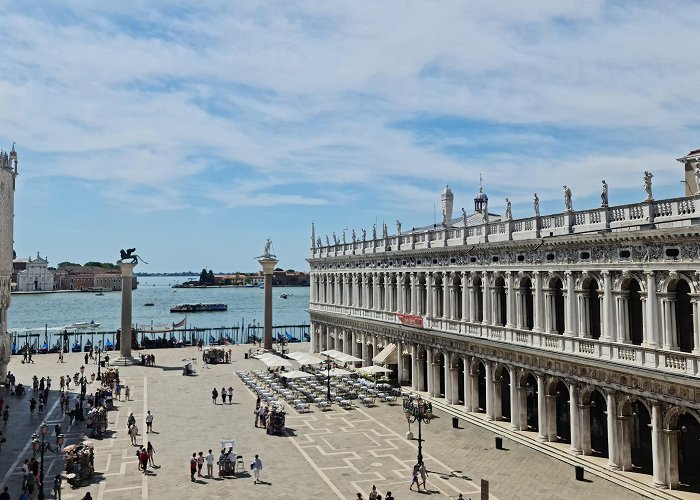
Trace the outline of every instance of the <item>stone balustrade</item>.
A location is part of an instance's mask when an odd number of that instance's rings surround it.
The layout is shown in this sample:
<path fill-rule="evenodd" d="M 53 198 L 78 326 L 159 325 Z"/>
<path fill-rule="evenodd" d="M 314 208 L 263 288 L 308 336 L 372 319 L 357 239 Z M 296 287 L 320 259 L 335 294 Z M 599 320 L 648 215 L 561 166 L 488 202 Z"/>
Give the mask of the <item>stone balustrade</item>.
<path fill-rule="evenodd" d="M 311 258 L 324 258 L 348 255 L 366 254 L 450 246 L 473 245 L 482 243 L 532 239 L 606 230 L 613 231 L 684 226 L 692 224 L 700 215 L 696 211 L 696 202 L 700 202 L 700 196 L 668 199 L 649 202 L 598 208 L 510 220 L 504 220 L 473 226 L 434 227 L 412 231 L 406 233 L 373 239 L 320 247 L 314 246 L 311 250 Z"/>
<path fill-rule="evenodd" d="M 700 376 L 700 355 L 603 340 L 540 332 L 512 327 L 497 326 L 458 320 L 424 317 L 423 321 L 424 329 L 429 331 L 483 339 L 517 345 L 527 346 L 551 352 L 557 352 L 590 359 L 611 362 L 628 367 L 634 366 L 668 373 Z M 387 311 L 318 303 L 311 302 L 309 310 L 386 322 L 394 324 L 399 323 L 395 313 Z"/>

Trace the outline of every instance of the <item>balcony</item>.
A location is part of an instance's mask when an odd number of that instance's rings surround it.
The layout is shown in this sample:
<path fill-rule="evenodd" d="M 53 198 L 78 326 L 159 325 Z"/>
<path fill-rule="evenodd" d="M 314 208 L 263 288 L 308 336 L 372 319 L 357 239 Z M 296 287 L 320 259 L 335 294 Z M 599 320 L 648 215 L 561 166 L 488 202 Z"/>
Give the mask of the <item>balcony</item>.
<path fill-rule="evenodd" d="M 677 375 L 700 376 L 700 355 L 609 341 L 540 332 L 535 331 L 456 320 L 423 317 L 423 330 L 469 338 L 479 338 L 506 344 L 511 347 L 526 346 L 545 351 L 560 353 L 593 360 L 612 362 L 622 368 L 646 368 Z M 387 311 L 329 304 L 310 303 L 310 312 L 324 312 L 362 319 L 367 319 L 400 325 L 395 313 Z"/>

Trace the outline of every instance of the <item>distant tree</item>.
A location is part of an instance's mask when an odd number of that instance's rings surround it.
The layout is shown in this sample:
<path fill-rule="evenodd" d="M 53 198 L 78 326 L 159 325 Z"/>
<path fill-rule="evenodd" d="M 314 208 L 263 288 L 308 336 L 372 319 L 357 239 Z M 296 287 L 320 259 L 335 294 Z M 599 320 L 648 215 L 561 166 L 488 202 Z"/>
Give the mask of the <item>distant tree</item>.
<path fill-rule="evenodd" d="M 201 285 L 206 285 L 207 283 L 208 276 L 206 268 L 201 270 L 199 281 Z"/>
<path fill-rule="evenodd" d="M 275 268 L 274 271 L 284 271 L 283 269 L 278 267 L 279 268 Z"/>
<path fill-rule="evenodd" d="M 285 272 L 291 273 L 295 273 L 296 271 L 293 269 L 289 269 Z"/>
<path fill-rule="evenodd" d="M 65 261 L 57 264 L 57 268 L 61 268 L 71 266 L 79 266 L 80 264 L 75 263 L 67 261 Z"/>
<path fill-rule="evenodd" d="M 105 269 L 118 269 L 118 267 L 116 264 L 100 262 L 96 261 L 90 261 L 85 263 L 85 266 L 98 267 Z"/>
<path fill-rule="evenodd" d="M 211 285 L 215 284 L 215 279 L 214 274 L 212 270 L 209 270 L 208 273 L 207 279 L 208 283 L 206 284 Z"/>

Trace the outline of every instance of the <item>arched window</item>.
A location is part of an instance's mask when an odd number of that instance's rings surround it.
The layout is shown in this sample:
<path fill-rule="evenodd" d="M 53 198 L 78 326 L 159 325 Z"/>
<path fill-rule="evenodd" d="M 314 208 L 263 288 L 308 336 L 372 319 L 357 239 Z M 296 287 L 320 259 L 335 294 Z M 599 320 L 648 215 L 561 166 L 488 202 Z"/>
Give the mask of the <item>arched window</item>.
<path fill-rule="evenodd" d="M 629 294 L 627 300 L 628 325 L 631 343 L 635 345 L 641 345 L 643 341 L 643 311 L 640 290 L 641 290 L 639 282 L 635 279 L 631 279 L 628 285 Z"/>
<path fill-rule="evenodd" d="M 690 288 L 687 282 L 683 279 L 679 279 L 675 287 L 675 306 L 676 332 L 678 345 L 681 351 L 686 352 L 690 352 L 694 349 L 693 328 L 693 314 L 690 296 Z"/>

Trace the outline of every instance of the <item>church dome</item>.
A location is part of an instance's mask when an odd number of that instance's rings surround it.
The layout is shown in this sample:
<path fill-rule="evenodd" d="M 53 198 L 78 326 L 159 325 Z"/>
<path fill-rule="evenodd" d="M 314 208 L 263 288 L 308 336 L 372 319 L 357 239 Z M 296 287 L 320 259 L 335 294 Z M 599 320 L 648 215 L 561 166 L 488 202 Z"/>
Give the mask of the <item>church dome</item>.
<path fill-rule="evenodd" d="M 480 186 L 479 193 L 474 197 L 475 201 L 478 200 L 482 201 L 486 201 L 488 200 L 488 196 L 483 192 L 483 188 L 481 187 Z"/>

